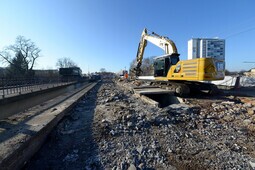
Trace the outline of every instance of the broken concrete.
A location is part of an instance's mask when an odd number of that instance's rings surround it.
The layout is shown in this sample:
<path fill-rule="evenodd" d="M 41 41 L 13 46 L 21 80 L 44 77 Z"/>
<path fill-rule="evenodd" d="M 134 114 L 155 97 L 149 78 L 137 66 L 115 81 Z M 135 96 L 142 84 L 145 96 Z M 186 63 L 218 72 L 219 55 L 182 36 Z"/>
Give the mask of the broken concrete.
<path fill-rule="evenodd" d="M 97 92 L 94 92 L 82 100 L 78 107 L 71 111 L 72 119 L 68 118 L 59 125 L 54 135 L 54 140 L 50 140 L 34 162 L 38 162 L 29 167 L 33 169 L 42 166 L 47 168 L 78 169 L 121 169 L 125 170 L 130 169 L 251 169 L 253 165 L 255 157 L 254 114 L 250 111 L 254 106 L 254 98 L 242 98 L 230 96 L 218 96 L 214 97 L 203 94 L 194 98 L 189 98 L 183 99 L 183 103 L 170 105 L 163 108 L 159 108 L 141 100 L 139 96 L 134 95 L 130 88 L 135 84 L 129 83 L 117 83 L 106 81 Z M 70 131 L 74 128 L 79 129 L 80 125 L 88 128 L 77 131 Z M 86 122 L 86 116 L 91 117 Z M 48 154 L 49 148 L 53 154 Z M 61 132 L 70 132 L 63 135 Z M 90 106 L 92 101 L 93 107 Z M 80 117 L 78 120 L 76 116 Z"/>

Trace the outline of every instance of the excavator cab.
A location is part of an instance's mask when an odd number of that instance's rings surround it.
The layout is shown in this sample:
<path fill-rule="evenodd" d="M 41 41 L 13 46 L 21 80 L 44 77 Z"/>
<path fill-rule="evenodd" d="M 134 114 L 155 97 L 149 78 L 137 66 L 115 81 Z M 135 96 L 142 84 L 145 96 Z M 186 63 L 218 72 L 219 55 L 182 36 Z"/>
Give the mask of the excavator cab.
<path fill-rule="evenodd" d="M 154 58 L 154 76 L 157 77 L 166 77 L 170 68 L 172 65 L 176 65 L 179 61 L 179 54 L 173 54 L 171 55 L 165 55 Z"/>

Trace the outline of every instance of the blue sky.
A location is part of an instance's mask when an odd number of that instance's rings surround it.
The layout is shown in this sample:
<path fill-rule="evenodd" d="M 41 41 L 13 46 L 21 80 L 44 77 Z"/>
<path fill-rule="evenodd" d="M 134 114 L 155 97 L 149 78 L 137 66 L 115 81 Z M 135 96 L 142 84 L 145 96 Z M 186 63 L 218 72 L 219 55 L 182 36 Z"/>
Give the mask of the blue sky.
<path fill-rule="evenodd" d="M 108 71 L 116 72 L 125 68 L 129 68 L 131 61 L 135 59 L 138 45 L 142 31 L 145 27 L 161 35 L 167 36 L 175 42 L 182 60 L 187 59 L 187 41 L 192 38 L 204 37 L 209 38 L 215 37 L 226 38 L 226 68 L 233 71 L 253 68 L 255 64 L 247 64 L 242 62 L 247 61 L 255 61 L 255 0 L 249 0 L 182 0 L 175 1 L 169 0 L 89 0 L 0 0 L 0 49 L 6 46 L 14 43 L 15 39 L 18 35 L 22 35 L 34 41 L 41 50 L 42 57 L 37 60 L 36 69 L 54 69 L 57 59 L 63 57 L 68 57 L 78 64 L 85 73 L 89 71 L 94 72 L 104 68 Z M 149 44 L 145 52 L 145 57 L 162 55 L 163 51 L 154 46 Z"/>

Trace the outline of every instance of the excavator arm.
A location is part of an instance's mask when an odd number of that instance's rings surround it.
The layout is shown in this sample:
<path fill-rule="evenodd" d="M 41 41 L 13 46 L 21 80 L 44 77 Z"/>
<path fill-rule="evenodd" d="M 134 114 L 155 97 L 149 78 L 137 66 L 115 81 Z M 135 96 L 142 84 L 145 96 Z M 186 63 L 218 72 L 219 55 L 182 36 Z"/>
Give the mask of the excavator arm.
<path fill-rule="evenodd" d="M 150 34 L 147 33 L 147 29 L 145 28 L 142 33 L 140 43 L 139 41 L 138 49 L 136 57 L 137 64 L 135 68 L 134 69 L 137 77 L 138 76 L 142 73 L 141 68 L 144 52 L 146 46 L 148 41 L 165 51 L 165 54 L 170 54 L 168 55 L 174 54 L 179 55 L 176 47 L 175 43 L 167 37 L 161 36 L 153 32 Z"/>

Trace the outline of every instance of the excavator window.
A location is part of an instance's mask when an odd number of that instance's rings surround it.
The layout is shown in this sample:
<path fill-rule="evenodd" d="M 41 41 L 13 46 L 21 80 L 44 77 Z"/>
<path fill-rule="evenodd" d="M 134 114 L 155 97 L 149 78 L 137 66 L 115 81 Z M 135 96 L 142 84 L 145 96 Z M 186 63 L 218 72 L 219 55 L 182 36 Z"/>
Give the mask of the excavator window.
<path fill-rule="evenodd" d="M 163 77 L 167 76 L 168 71 L 172 64 L 171 65 L 171 61 L 170 57 L 164 57 L 162 58 L 156 59 L 154 62 L 154 76 L 156 77 L 163 76 Z"/>
<path fill-rule="evenodd" d="M 165 59 L 165 64 L 164 75 L 162 76 L 167 76 L 168 71 L 171 65 L 170 58 L 168 57 L 166 58 Z"/>
<path fill-rule="evenodd" d="M 158 59 L 154 61 L 154 75 L 155 77 L 162 76 L 164 75 L 164 71 L 165 67 L 164 69 L 165 63 L 164 59 Z"/>
<path fill-rule="evenodd" d="M 172 56 L 171 59 L 171 63 L 172 65 L 176 65 L 179 61 L 179 57 L 177 56 Z"/>

